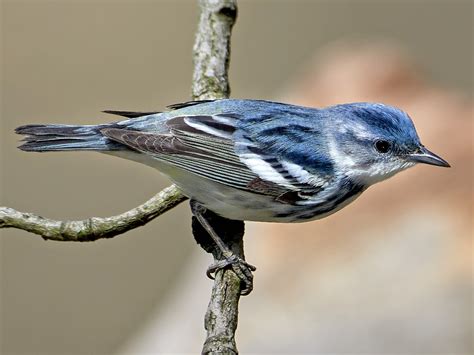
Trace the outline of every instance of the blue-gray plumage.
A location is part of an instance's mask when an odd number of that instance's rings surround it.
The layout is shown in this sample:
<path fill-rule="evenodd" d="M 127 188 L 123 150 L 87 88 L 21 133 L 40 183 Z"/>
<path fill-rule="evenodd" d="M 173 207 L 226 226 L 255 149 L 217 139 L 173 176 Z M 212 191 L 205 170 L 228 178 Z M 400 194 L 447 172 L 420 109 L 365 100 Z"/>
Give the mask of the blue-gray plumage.
<path fill-rule="evenodd" d="M 344 104 L 321 109 L 303 107 L 267 101 L 226 99 L 213 101 L 192 102 L 170 106 L 172 110 L 161 113 L 139 113 L 116 111 L 105 111 L 127 117 L 125 120 L 94 126 L 46 125 L 28 125 L 17 128 L 16 133 L 26 135 L 25 142 L 20 148 L 28 152 L 92 150 L 140 162 L 156 168 L 168 176 L 188 196 L 214 212 L 230 219 L 281 222 L 298 222 L 321 218 L 335 212 L 352 201 L 371 185 L 387 178 L 417 163 L 424 163 L 447 167 L 448 163 L 428 150 L 421 144 L 412 121 L 407 114 L 394 107 L 373 103 L 360 103 Z"/>

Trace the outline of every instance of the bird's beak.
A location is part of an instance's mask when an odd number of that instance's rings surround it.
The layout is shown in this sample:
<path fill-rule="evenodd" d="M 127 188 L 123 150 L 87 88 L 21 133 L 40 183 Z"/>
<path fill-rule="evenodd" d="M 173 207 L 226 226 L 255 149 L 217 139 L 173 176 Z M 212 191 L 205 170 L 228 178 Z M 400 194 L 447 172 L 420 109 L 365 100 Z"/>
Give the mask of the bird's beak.
<path fill-rule="evenodd" d="M 437 155 L 429 151 L 429 150 L 422 146 L 417 152 L 408 155 L 408 160 L 412 162 L 418 163 L 422 163 L 432 165 L 443 167 L 450 167 L 450 164 L 446 161 Z"/>

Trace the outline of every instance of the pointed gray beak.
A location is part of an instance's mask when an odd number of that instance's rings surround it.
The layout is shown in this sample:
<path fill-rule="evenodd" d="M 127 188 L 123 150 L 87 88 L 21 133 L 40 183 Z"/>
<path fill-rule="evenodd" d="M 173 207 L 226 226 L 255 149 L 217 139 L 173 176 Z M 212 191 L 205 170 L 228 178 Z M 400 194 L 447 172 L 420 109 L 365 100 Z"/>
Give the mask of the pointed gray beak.
<path fill-rule="evenodd" d="M 446 161 L 437 155 L 429 151 L 429 150 L 422 146 L 416 153 L 409 154 L 408 156 L 408 160 L 417 163 L 421 163 L 438 166 L 443 167 L 450 167 L 450 164 Z"/>

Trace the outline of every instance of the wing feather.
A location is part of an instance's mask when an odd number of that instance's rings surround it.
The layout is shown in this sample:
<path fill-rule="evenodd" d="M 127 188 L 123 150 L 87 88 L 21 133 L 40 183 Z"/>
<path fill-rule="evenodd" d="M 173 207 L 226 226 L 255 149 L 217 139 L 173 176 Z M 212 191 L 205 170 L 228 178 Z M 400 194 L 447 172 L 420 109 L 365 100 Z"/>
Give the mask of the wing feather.
<path fill-rule="evenodd" d="M 241 189 L 247 189 L 247 184 L 258 177 L 244 164 L 240 160 L 233 150 L 231 141 L 200 134 L 193 131 L 193 126 L 187 131 L 172 128 L 172 134 L 158 134 L 124 129 L 108 128 L 100 131 L 105 136 L 146 154 L 150 154 L 155 158 L 196 174 L 229 186 Z"/>
<path fill-rule="evenodd" d="M 166 123 L 170 133 L 162 134 L 127 129 L 107 128 L 100 131 L 103 135 L 138 151 L 151 155 L 156 159 L 203 177 L 228 186 L 247 191 L 274 196 L 277 201 L 290 204 L 297 204 L 308 199 L 313 193 L 317 193 L 321 189 L 313 184 L 306 184 L 299 176 L 295 176 L 287 169 L 288 165 L 283 163 L 278 158 L 264 154 L 255 142 L 246 142 L 249 149 L 246 154 L 237 154 L 232 136 L 236 129 L 238 117 L 233 115 L 185 116 L 172 117 Z"/>
<path fill-rule="evenodd" d="M 105 110 L 101 112 L 103 112 L 109 114 L 116 115 L 129 118 L 138 118 L 144 116 L 152 115 L 160 113 L 159 111 L 147 112 L 139 112 L 129 111 L 109 110 Z"/>
<path fill-rule="evenodd" d="M 166 107 L 172 110 L 177 110 L 179 109 L 197 105 L 204 103 L 207 103 L 215 101 L 216 100 L 193 100 L 195 101 L 190 101 L 169 105 Z"/>

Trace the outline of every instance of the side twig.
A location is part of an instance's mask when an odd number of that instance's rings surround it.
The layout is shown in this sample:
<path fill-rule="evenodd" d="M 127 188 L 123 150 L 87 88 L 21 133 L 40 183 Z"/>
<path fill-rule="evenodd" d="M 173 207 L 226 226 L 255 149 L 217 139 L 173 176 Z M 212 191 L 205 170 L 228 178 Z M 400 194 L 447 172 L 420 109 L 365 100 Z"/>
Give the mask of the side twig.
<path fill-rule="evenodd" d="M 0 228 L 16 228 L 40 235 L 46 240 L 67 241 L 75 241 L 79 242 L 92 241 L 103 238 L 110 238 L 143 225 L 176 206 L 187 198 L 174 186 L 170 186 L 159 193 L 141 205 L 133 209 L 119 215 L 105 218 L 93 217 L 85 220 L 73 221 L 61 221 L 53 220 L 29 213 L 20 212 L 11 208 L 5 207 L 0 207 Z"/>

